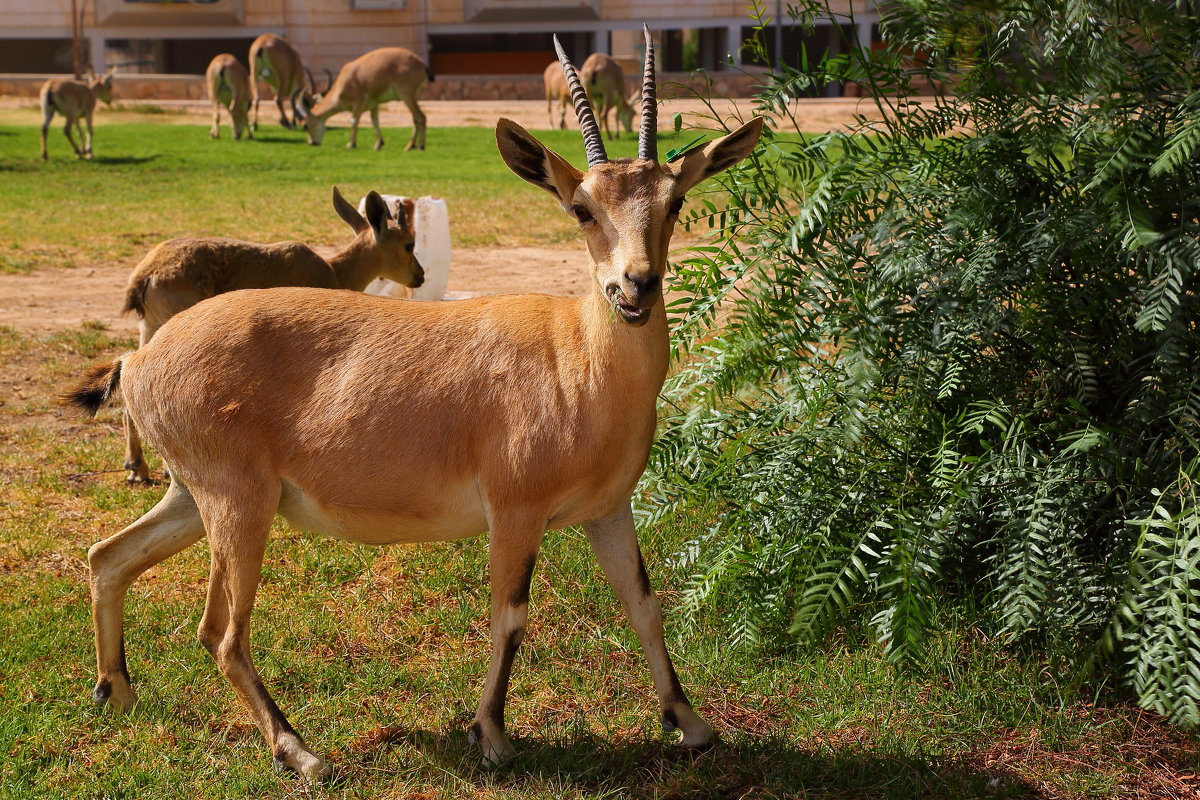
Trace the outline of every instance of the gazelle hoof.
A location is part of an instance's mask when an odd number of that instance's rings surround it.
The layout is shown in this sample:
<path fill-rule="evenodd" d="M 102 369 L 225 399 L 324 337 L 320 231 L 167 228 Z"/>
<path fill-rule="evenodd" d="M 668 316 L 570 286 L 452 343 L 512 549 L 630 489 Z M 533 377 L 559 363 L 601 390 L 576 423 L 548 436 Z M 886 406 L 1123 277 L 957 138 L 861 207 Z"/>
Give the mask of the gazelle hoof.
<path fill-rule="evenodd" d="M 318 784 L 327 781 L 332 775 L 332 769 L 326 765 L 324 760 L 310 751 L 301 744 L 293 746 L 287 750 L 282 750 L 276 753 L 273 758 L 273 764 L 277 770 L 294 773 L 307 783 Z"/>
<path fill-rule="evenodd" d="M 138 697 L 126 681 L 121 679 L 112 680 L 102 679 L 96 683 L 92 693 L 92 700 L 98 706 L 106 706 L 119 714 L 129 711 L 138 702 Z"/>
<path fill-rule="evenodd" d="M 472 745 L 478 745 L 482 752 L 481 765 L 486 768 L 499 766 L 513 759 L 516 754 L 514 748 L 502 730 L 493 731 L 489 734 L 483 732 L 483 726 L 477 721 L 470 728 L 468 734 L 468 743 Z"/>

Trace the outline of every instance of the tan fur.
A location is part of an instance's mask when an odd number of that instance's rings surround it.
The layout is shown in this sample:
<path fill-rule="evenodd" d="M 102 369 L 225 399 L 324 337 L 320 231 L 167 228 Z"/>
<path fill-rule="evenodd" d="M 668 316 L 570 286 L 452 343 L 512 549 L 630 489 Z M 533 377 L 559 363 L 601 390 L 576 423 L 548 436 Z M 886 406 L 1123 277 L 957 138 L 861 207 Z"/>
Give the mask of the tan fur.
<path fill-rule="evenodd" d="M 566 129 L 566 112 L 571 104 L 570 94 L 562 68 L 557 60 L 549 64 L 544 71 L 544 82 L 547 107 L 551 128 Z M 558 114 L 557 125 L 555 119 L 555 103 L 558 107 Z"/>
<path fill-rule="evenodd" d="M 121 360 L 120 389 L 132 417 L 170 466 L 173 482 L 163 500 L 142 519 L 89 550 L 98 665 L 95 698 L 123 709 L 137 700 L 124 666 L 122 611 L 126 589 L 143 570 L 208 534 L 213 567 L 199 637 L 250 710 L 279 762 L 314 780 L 327 769 L 277 709 L 253 668 L 247 631 L 271 520 L 278 512 L 299 526 L 343 539 L 378 544 L 452 539 L 489 532 L 493 656 L 471 734 L 488 762 L 502 762 L 514 752 L 504 730 L 504 702 L 515 652 L 524 634 L 532 572 L 544 531 L 581 523 L 643 646 L 666 726 L 683 729 L 683 747 L 705 748 L 716 735 L 691 707 L 665 649 L 660 608 L 641 562 L 630 498 L 645 465 L 655 430 L 657 397 L 670 360 L 667 321 L 661 288 L 669 243 L 683 194 L 697 182 L 750 152 L 762 127 L 759 120 L 670 164 L 625 160 L 601 163 L 582 174 L 514 123 L 502 119 L 496 130 L 501 155 L 516 174 L 550 192 L 580 223 L 591 256 L 592 290 L 582 299 L 516 294 L 437 304 L 295 288 L 232 292 L 175 315 L 147 345 Z"/>
<path fill-rule="evenodd" d="M 40 134 L 40 155 L 43 160 L 48 160 L 47 133 L 53 115 L 57 112 L 65 118 L 64 133 L 78 158 L 92 159 L 93 113 L 98 99 L 107 104 L 111 103 L 113 70 L 101 76 L 90 76 L 86 82 L 70 79 L 49 79 L 42 86 L 40 92 L 40 102 L 43 119 Z M 83 137 L 80 122 L 81 118 L 87 125 L 85 144 L 81 149 L 72 136 L 72 127 Z"/>
<path fill-rule="evenodd" d="M 348 111 L 352 116 L 349 148 L 355 148 L 360 115 L 365 111 L 369 111 L 376 138 L 374 149 L 379 151 L 384 144 L 379 124 L 379 105 L 397 99 L 405 104 L 413 117 L 413 134 L 404 150 L 425 149 L 426 116 L 418 106 L 419 95 L 431 75 L 425 63 L 412 51 L 397 46 L 373 50 L 343 66 L 329 90 L 309 109 L 306 99 L 301 102 L 310 145 L 319 145 L 323 138 L 326 120 L 337 112 Z"/>
<path fill-rule="evenodd" d="M 276 104 L 280 117 L 280 125 L 285 128 L 294 128 L 297 122 L 294 95 L 304 87 L 304 75 L 302 62 L 299 54 L 287 40 L 275 33 L 261 34 L 253 41 L 249 50 L 248 63 L 252 79 L 250 85 L 251 97 L 250 101 L 253 112 L 253 130 L 258 129 L 259 81 L 265 82 L 274 90 Z M 285 98 L 292 102 L 292 118 L 288 117 L 284 107 Z"/>
<path fill-rule="evenodd" d="M 605 133 L 610 139 L 620 135 L 619 128 L 614 131 L 609 126 L 609 112 L 615 110 L 617 122 L 627 132 L 632 132 L 632 120 L 635 113 L 625 95 L 625 79 L 623 70 L 617 62 L 608 55 L 600 53 L 593 53 L 584 62 L 580 70 L 580 78 L 592 102 L 597 119 Z"/>
<path fill-rule="evenodd" d="M 356 238 L 326 260 L 305 244 L 293 241 L 265 244 L 213 237 L 182 237 L 163 242 L 150 251 L 132 271 L 127 282 L 125 311 L 135 311 L 140 318 L 140 346 L 145 346 L 168 319 L 204 299 L 239 289 L 297 286 L 361 291 L 373 280 L 381 275 L 405 286 L 416 287 L 423 282 L 423 271 L 412 254 L 414 239 L 407 214 L 400 223 L 393 219 L 380 199 L 378 207 L 372 211 L 368 194 L 368 215 L 373 225 L 348 204 L 334 187 L 334 209 L 355 230 Z M 126 419 L 127 446 L 126 461 L 130 482 L 147 482 L 149 475 L 136 430 Z"/>
<path fill-rule="evenodd" d="M 244 130 L 247 134 L 247 138 L 253 138 L 253 133 L 248 128 L 248 111 L 250 100 L 250 82 L 248 72 L 233 55 L 225 53 L 215 56 L 206 70 L 206 87 L 212 107 L 213 116 L 210 136 L 215 139 L 219 137 L 220 108 L 224 106 L 228 109 L 235 140 L 241 139 Z"/>

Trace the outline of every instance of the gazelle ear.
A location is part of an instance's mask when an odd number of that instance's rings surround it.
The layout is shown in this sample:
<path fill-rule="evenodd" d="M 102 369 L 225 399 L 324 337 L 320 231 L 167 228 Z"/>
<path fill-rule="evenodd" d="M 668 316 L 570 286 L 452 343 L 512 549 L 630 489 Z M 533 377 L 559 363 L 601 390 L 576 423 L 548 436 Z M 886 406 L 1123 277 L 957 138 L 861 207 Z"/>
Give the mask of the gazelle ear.
<path fill-rule="evenodd" d="M 750 153 L 758 142 L 763 126 L 763 118 L 754 118 L 735 131 L 704 146 L 687 152 L 678 161 L 668 162 L 665 166 L 676 178 L 676 192 L 681 195 L 702 181 L 736 164 Z"/>
<path fill-rule="evenodd" d="M 391 215 L 386 203 L 376 191 L 372 190 L 365 196 L 365 204 L 366 220 L 375 235 L 376 240 L 380 239 L 387 227 L 388 223 L 391 219 Z"/>
<path fill-rule="evenodd" d="M 368 222 L 359 214 L 357 210 L 346 201 L 336 186 L 333 186 L 333 206 L 338 216 L 352 228 L 356 234 L 361 232 L 368 227 Z"/>
<path fill-rule="evenodd" d="M 502 118 L 497 122 L 496 137 L 499 151 L 503 160 L 516 175 L 556 196 L 564 208 L 569 208 L 576 189 L 582 181 L 583 174 L 555 152 L 546 147 L 519 125 L 511 120 Z"/>

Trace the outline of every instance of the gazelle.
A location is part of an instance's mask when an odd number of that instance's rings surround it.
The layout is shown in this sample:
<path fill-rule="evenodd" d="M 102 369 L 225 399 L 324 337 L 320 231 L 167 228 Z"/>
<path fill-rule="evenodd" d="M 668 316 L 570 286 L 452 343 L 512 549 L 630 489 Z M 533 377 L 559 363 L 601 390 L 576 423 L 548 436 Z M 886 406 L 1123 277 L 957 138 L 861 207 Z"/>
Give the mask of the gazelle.
<path fill-rule="evenodd" d="M 515 753 L 504 728 L 504 705 L 514 656 L 524 636 L 532 572 L 545 530 L 580 524 L 631 621 L 648 660 L 665 728 L 680 728 L 684 748 L 705 748 L 716 738 L 712 727 L 693 711 L 665 648 L 660 607 L 641 561 L 630 496 L 645 466 L 656 426 L 656 400 L 668 366 L 670 348 L 662 286 L 669 242 L 686 191 L 749 154 L 762 130 L 758 119 L 667 164 L 657 163 L 652 53 L 648 55 L 639 158 L 611 161 L 576 71 L 558 46 L 580 121 L 590 168 L 582 173 L 515 123 L 501 118 L 495 131 L 501 156 L 516 175 L 547 191 L 580 226 L 589 250 L 593 280 L 587 297 L 493 296 L 446 303 L 404 302 L 362 295 L 294 288 L 226 293 L 174 317 L 145 347 L 93 370 L 65 399 L 91 411 L 119 392 L 139 428 L 170 465 L 173 481 L 158 505 L 137 521 L 89 550 L 98 671 L 94 700 L 125 710 L 135 702 L 123 652 L 123 607 L 127 589 L 141 572 L 208 535 L 212 569 L 199 637 L 251 712 L 278 762 L 313 780 L 325 774 L 325 762 L 306 746 L 268 694 L 251 660 L 249 624 L 272 517 L 278 512 L 298 527 L 370 544 L 448 540 L 489 532 L 492 657 L 470 736 L 488 762 L 501 762 Z"/>
<path fill-rule="evenodd" d="M 115 69 L 109 69 L 103 76 L 90 75 L 86 82 L 72 79 L 50 78 L 42 86 L 40 92 L 40 102 L 43 119 L 40 134 L 40 153 L 42 160 L 48 160 L 47 132 L 55 111 L 65 117 L 64 132 L 78 158 L 92 159 L 93 115 L 97 99 L 111 104 L 112 79 Z M 85 143 L 81 150 L 72 135 L 72 127 L 83 138 L 80 122 L 82 118 L 87 126 Z"/>
<path fill-rule="evenodd" d="M 248 138 L 253 138 L 252 132 L 248 130 L 248 109 L 250 101 L 250 80 L 247 71 L 233 55 L 225 53 L 214 57 L 206 71 L 206 86 L 212 106 L 213 119 L 210 134 L 211 138 L 219 138 L 220 107 L 224 106 L 228 109 L 235 140 L 240 140 L 244 129 Z"/>
<path fill-rule="evenodd" d="M 276 34 L 269 33 L 258 36 L 252 43 L 249 50 L 248 63 L 251 76 L 251 104 L 253 111 L 252 128 L 258 129 L 259 81 L 264 81 L 273 89 L 281 126 L 290 129 L 294 127 L 297 119 L 295 95 L 304 85 L 304 72 L 299 54 L 287 40 Z M 289 98 L 292 106 L 292 119 L 285 113 L 284 98 Z"/>
<path fill-rule="evenodd" d="M 594 105 L 602 128 L 609 139 L 614 138 L 614 130 L 609 127 L 609 112 L 615 109 L 617 124 L 624 127 L 626 132 L 632 132 L 632 122 L 634 111 L 624 94 L 625 90 L 624 72 L 618 63 L 608 55 L 601 53 L 592 53 L 585 61 L 580 71 L 581 78 L 589 97 Z M 619 137 L 620 131 L 617 127 L 615 135 Z"/>
<path fill-rule="evenodd" d="M 185 237 L 172 239 L 155 246 L 130 273 L 123 312 L 133 311 L 139 316 L 139 346 L 145 346 L 169 318 L 211 296 L 240 289 L 296 286 L 361 291 L 379 275 L 409 287 L 420 287 L 425 274 L 414 256 L 414 236 L 402 205 L 394 218 L 380 195 L 372 190 L 364 200 L 365 214 L 361 214 L 333 187 L 333 209 L 355 232 L 354 240 L 326 259 L 304 243 L 289 241 L 266 245 L 225 238 Z M 127 481 L 134 483 L 150 481 L 137 432 L 127 411 L 125 415 Z"/>
<path fill-rule="evenodd" d="M 551 128 L 566 129 L 566 111 L 570 103 L 570 94 L 561 65 L 557 60 L 547 65 L 543 75 L 548 114 Z M 556 104 L 558 108 L 558 118 L 556 126 L 555 119 L 555 108 Z"/>
<path fill-rule="evenodd" d="M 379 104 L 395 100 L 401 100 L 411 113 L 413 120 L 413 134 L 404 150 L 425 149 L 426 117 L 417 104 L 423 86 L 434 79 L 433 73 L 414 52 L 400 47 L 388 47 L 373 50 L 343 66 L 330 88 L 317 100 L 301 95 L 298 109 L 307 129 L 308 140 L 311 145 L 320 145 L 324 136 L 325 122 L 331 115 L 344 111 L 351 112 L 352 121 L 348 148 L 355 148 L 360 115 L 369 110 L 376 137 L 374 149 L 379 151 L 384 144 L 379 124 Z"/>

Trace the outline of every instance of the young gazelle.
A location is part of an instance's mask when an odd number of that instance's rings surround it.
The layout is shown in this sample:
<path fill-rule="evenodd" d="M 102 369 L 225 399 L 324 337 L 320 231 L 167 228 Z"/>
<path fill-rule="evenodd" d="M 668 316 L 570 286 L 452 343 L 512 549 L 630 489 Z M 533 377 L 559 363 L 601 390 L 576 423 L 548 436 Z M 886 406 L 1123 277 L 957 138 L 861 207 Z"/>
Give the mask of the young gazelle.
<path fill-rule="evenodd" d="M 205 77 L 207 90 L 212 108 L 212 122 L 209 136 L 214 139 L 219 138 L 220 109 L 223 105 L 229 112 L 231 126 L 235 140 L 240 140 L 244 130 L 249 138 L 254 138 L 248 124 L 248 111 L 250 100 L 250 79 L 246 70 L 232 54 L 222 53 L 214 57 L 207 68 Z"/>
<path fill-rule="evenodd" d="M 135 267 L 128 278 L 123 312 L 135 312 L 139 318 L 139 346 L 144 346 L 171 317 L 211 296 L 240 289 L 297 286 L 362 291 L 380 275 L 410 288 L 420 287 L 425 274 L 414 256 L 414 238 L 409 218 L 401 205 L 394 218 L 381 196 L 372 190 L 364 199 L 363 215 L 347 202 L 335 186 L 332 195 L 333 209 L 352 229 L 356 236 L 338 251 L 325 258 L 304 243 L 291 241 L 263 244 L 219 237 L 180 237 L 158 244 Z M 131 483 L 148 483 L 149 474 L 135 426 L 125 414 L 127 480 Z"/>
<path fill-rule="evenodd" d="M 662 285 L 671 234 L 685 194 L 695 184 L 747 156 L 760 135 L 760 119 L 664 165 L 656 159 L 653 55 L 648 46 L 640 157 L 611 161 L 575 70 L 559 48 L 583 131 L 590 168 L 582 173 L 510 120 L 500 120 L 496 133 L 501 156 L 517 175 L 551 193 L 581 227 L 591 256 L 592 287 L 586 297 L 492 296 L 447 303 L 402 302 L 363 295 L 294 289 L 237 292 L 214 298 L 175 317 L 144 347 L 92 372 L 66 399 L 91 410 L 119 391 L 146 438 L 162 452 L 174 479 L 160 503 L 134 524 L 89 549 L 98 671 L 94 699 L 124 710 L 137 701 L 126 668 L 122 628 L 126 590 L 141 572 L 208 535 L 212 569 L 199 637 L 253 715 L 278 762 L 313 780 L 325 773 L 325 762 L 305 745 L 265 689 L 251 660 L 249 626 L 271 520 L 278 512 L 298 527 L 368 544 L 449 540 L 489 532 L 492 658 L 470 736 L 491 763 L 513 755 L 502 716 L 513 658 L 524 634 L 532 572 L 545 530 L 580 524 L 630 619 L 648 660 L 665 727 L 681 729 L 684 748 L 704 748 L 714 742 L 714 730 L 692 710 L 665 649 L 660 609 L 640 556 L 630 499 L 647 459 L 656 424 L 656 399 L 668 366 L 669 344 Z"/>
<path fill-rule="evenodd" d="M 93 113 L 98 99 L 107 104 L 111 103 L 113 68 L 101 76 L 90 75 L 85 83 L 78 80 L 53 78 L 46 81 L 40 89 L 40 103 L 43 119 L 40 134 L 40 155 L 43 161 L 48 159 L 47 134 L 50 123 L 56 111 L 65 118 L 64 133 L 77 156 L 86 159 L 92 159 Z M 73 127 L 83 141 L 82 148 L 75 140 L 72 135 Z M 82 122 L 86 122 L 86 138 L 83 134 Z"/>

